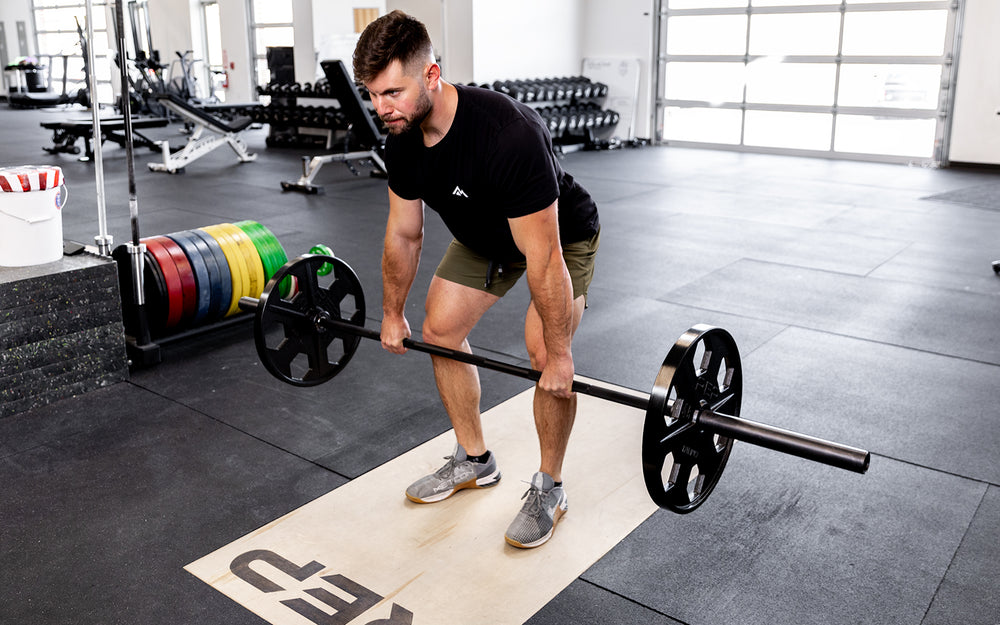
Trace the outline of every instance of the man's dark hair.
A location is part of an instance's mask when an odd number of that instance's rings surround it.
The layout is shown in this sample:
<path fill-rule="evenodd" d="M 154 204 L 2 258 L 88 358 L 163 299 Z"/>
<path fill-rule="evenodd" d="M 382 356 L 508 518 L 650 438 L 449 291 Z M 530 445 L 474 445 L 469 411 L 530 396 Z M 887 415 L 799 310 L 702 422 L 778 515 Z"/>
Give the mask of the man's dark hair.
<path fill-rule="evenodd" d="M 370 23 L 361 34 L 353 56 L 353 66 L 355 82 L 366 83 L 374 79 L 392 62 L 396 60 L 400 61 L 406 70 L 410 72 L 412 63 L 430 58 L 433 52 L 431 40 L 423 23 L 399 10 L 395 10 Z"/>

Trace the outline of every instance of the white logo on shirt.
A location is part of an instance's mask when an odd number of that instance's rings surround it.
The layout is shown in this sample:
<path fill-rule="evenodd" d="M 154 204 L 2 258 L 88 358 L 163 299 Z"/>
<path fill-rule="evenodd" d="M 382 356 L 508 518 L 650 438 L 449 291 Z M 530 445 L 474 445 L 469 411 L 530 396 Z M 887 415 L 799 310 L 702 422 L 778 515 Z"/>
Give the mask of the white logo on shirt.
<path fill-rule="evenodd" d="M 456 186 L 452 193 L 453 196 L 460 197 L 468 198 L 469 196 L 458 186 Z"/>

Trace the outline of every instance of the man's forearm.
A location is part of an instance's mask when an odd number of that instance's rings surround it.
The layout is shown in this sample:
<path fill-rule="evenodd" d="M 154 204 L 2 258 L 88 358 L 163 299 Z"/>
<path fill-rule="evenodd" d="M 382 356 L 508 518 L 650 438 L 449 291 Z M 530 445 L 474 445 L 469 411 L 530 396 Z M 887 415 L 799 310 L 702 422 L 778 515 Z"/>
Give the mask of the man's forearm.
<path fill-rule="evenodd" d="M 408 294 L 417 271 L 422 244 L 422 238 L 411 239 L 386 233 L 382 262 L 383 284 L 383 313 L 384 317 L 402 316 Z"/>
<path fill-rule="evenodd" d="M 565 357 L 571 354 L 573 304 L 571 280 L 562 257 L 562 249 L 557 249 L 544 261 L 533 263 L 529 261 L 527 272 L 529 288 L 536 309 L 542 321 L 543 337 L 548 357 L 553 358 Z"/>

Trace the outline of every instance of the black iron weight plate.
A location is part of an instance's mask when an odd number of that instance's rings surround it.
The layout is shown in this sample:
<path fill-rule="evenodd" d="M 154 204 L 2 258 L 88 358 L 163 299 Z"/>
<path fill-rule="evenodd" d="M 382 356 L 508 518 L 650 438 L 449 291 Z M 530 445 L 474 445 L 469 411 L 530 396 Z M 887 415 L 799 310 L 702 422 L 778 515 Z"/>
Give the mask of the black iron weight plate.
<path fill-rule="evenodd" d="M 648 494 L 660 507 L 682 514 L 691 512 L 703 503 L 711 493 L 721 476 L 732 449 L 733 439 L 719 436 L 697 424 L 697 412 L 706 409 L 738 417 L 742 398 L 742 371 L 738 349 L 732 336 L 721 328 L 699 325 L 693 327 L 680 337 L 668 353 L 658 373 L 649 401 L 642 435 L 642 461 L 644 478 Z"/>
<path fill-rule="evenodd" d="M 361 340 L 357 334 L 339 333 L 323 325 L 320 320 L 325 317 L 363 327 L 365 320 L 365 303 L 361 282 L 348 264 L 334 257 L 323 255 L 304 255 L 287 263 L 278 270 L 266 286 L 257 304 L 254 328 L 256 348 L 262 363 L 271 374 L 289 384 L 306 387 L 324 383 L 336 375 L 346 366 Z M 287 276 L 295 276 L 299 290 L 291 296 L 281 297 L 279 288 L 273 288 Z M 329 275 L 319 276 L 318 272 L 328 262 L 334 269 Z"/>

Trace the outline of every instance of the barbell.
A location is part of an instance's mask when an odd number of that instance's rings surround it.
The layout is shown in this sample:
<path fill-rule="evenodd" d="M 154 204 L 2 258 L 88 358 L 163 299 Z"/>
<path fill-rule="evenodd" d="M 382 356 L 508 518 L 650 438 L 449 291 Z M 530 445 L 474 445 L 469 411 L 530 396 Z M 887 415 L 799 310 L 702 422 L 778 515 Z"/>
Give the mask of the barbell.
<path fill-rule="evenodd" d="M 657 373 L 651 393 L 647 395 L 573 378 L 572 391 L 645 411 L 641 449 L 642 470 L 647 493 L 658 506 L 680 514 L 692 512 L 709 497 L 725 468 L 735 439 L 857 473 L 867 472 L 871 454 L 864 450 L 740 418 L 743 383 L 739 352 L 733 337 L 723 328 L 696 324 L 673 344 Z M 322 384 L 337 375 L 348 364 L 363 337 L 380 342 L 380 331 L 365 328 L 365 298 L 359 278 L 347 263 L 331 254 L 306 254 L 286 263 L 269 281 L 259 299 L 243 297 L 239 303 L 241 309 L 254 312 L 254 341 L 261 362 L 274 377 L 293 385 L 307 387 Z M 404 347 L 538 382 L 541 371 L 407 338 L 403 342 Z M 277 285 L 289 277 L 297 288 L 283 298 Z"/>

